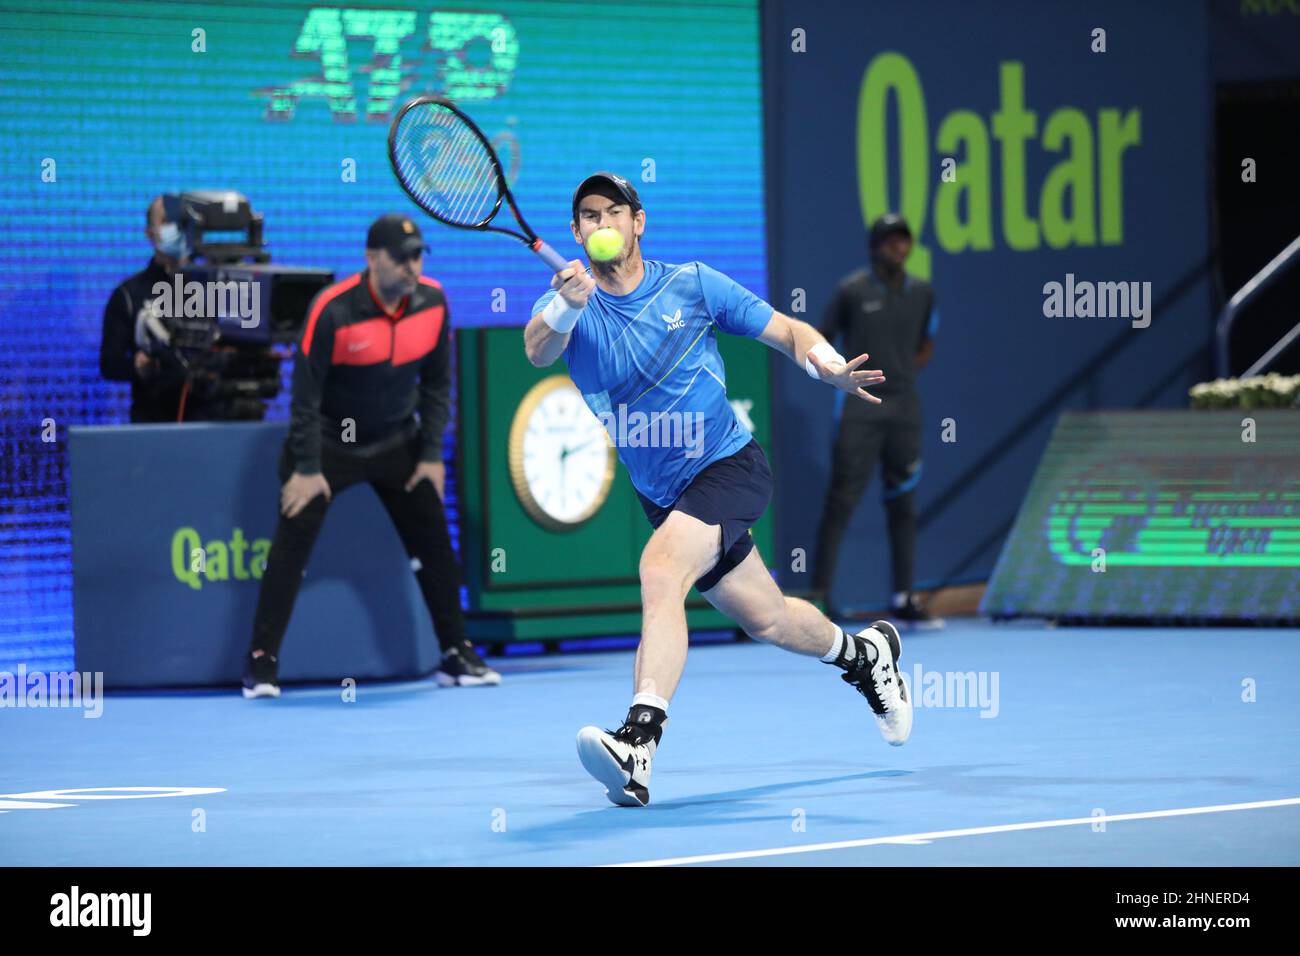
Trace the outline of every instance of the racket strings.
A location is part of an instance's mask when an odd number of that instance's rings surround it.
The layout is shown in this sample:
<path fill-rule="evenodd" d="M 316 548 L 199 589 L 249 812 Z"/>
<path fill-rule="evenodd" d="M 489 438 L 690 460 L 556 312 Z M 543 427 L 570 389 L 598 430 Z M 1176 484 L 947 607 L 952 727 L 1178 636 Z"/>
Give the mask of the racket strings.
<path fill-rule="evenodd" d="M 491 217 L 500 201 L 496 172 L 489 153 L 473 130 L 451 111 L 433 104 L 409 110 L 402 118 L 394 139 L 394 159 L 399 176 L 425 208 L 439 217 L 460 225 L 484 225 Z"/>
<path fill-rule="evenodd" d="M 493 169 L 493 176 L 482 180 L 478 189 L 473 191 L 472 197 L 468 204 L 467 209 L 482 209 L 487 199 L 493 200 L 493 207 L 497 198 L 497 175 Z"/>

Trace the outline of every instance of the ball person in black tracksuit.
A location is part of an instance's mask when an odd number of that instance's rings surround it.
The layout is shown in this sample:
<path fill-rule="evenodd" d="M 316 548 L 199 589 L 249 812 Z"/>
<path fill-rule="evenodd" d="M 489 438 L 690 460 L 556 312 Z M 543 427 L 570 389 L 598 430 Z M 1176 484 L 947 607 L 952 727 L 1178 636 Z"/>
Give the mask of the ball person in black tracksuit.
<path fill-rule="evenodd" d="M 846 339 L 842 350 L 846 355 L 871 354 L 871 364 L 882 369 L 887 380 L 875 388 L 883 403 L 845 402 L 833 454 L 831 483 L 820 520 L 814 570 L 814 589 L 829 597 L 842 540 L 854 510 L 879 461 L 881 465 L 890 547 L 894 614 L 898 619 L 921 624 L 933 621 L 916 603 L 912 594 L 915 533 L 914 490 L 921 476 L 921 409 L 915 373 L 929 361 L 939 320 L 930 284 L 907 274 L 902 266 L 912 248 L 912 232 L 903 217 L 889 213 L 874 222 L 870 234 L 871 267 L 858 269 L 841 280 L 819 330 L 833 345 L 838 335 Z"/>
<path fill-rule="evenodd" d="M 461 580 L 442 505 L 445 477 L 441 446 L 450 408 L 450 316 L 440 284 L 421 275 L 425 245 L 418 227 L 407 217 L 386 214 L 371 224 L 367 239 L 367 269 L 321 291 L 311 304 L 295 360 L 290 430 L 279 463 L 281 513 L 263 574 L 244 680 L 245 697 L 278 696 L 278 654 L 309 557 L 333 495 L 363 481 L 373 487 L 399 533 L 432 618 L 443 655 L 436 677 L 441 685 L 497 684 L 501 676 L 483 663 L 465 637 L 459 590 Z"/>
<path fill-rule="evenodd" d="M 148 205 L 145 234 L 155 252 L 146 268 L 126 279 L 113 290 L 104 309 L 99 363 L 100 373 L 105 380 L 131 383 L 130 421 L 134 423 L 177 422 L 181 416 L 181 403 L 186 377 L 185 370 L 167 353 L 152 354 L 141 324 L 154 298 L 153 289 L 158 282 L 170 283 L 174 274 L 187 263 L 190 250 L 179 226 L 180 206 L 178 198 L 158 196 Z M 208 404 L 201 393 L 190 391 L 186 397 L 183 416 L 188 422 L 208 419 Z"/>

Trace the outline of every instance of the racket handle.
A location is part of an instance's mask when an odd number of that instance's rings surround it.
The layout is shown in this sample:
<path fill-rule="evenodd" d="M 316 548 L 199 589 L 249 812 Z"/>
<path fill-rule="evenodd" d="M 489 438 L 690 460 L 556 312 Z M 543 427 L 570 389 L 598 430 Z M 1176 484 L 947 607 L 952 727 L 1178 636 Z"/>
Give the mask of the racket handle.
<path fill-rule="evenodd" d="M 569 267 L 569 263 L 549 245 L 539 238 L 532 243 L 531 248 L 537 254 L 557 273 Z"/>

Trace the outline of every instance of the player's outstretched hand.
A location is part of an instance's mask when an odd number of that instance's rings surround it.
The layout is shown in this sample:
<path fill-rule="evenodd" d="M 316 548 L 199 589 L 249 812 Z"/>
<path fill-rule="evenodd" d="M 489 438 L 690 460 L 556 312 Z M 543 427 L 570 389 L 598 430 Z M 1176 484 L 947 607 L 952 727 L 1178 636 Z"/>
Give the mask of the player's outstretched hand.
<path fill-rule="evenodd" d="M 879 404 L 883 401 L 864 389 L 885 382 L 885 376 L 881 370 L 862 370 L 858 367 L 870 357 L 866 352 L 846 363 L 833 362 L 823 362 L 811 349 L 807 354 L 807 358 L 816 368 L 822 381 L 874 404 Z"/>
<path fill-rule="evenodd" d="M 595 287 L 595 281 L 587 272 L 583 263 L 578 260 L 572 260 L 564 270 L 555 275 L 551 284 L 571 307 L 575 309 L 584 308 L 592 291 Z"/>

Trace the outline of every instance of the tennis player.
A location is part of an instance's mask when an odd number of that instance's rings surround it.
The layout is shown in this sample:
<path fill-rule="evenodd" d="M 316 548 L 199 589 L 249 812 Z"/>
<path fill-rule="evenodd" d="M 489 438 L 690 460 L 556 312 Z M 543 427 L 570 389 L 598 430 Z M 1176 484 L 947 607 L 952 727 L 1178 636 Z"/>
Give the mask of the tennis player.
<path fill-rule="evenodd" d="M 866 402 L 880 403 L 866 388 L 884 381 L 881 371 L 861 369 L 866 353 L 848 362 L 810 325 L 780 313 L 728 277 L 699 262 L 674 265 L 643 258 L 640 246 L 647 220 L 635 188 L 623 177 L 600 171 L 580 183 L 572 198 L 572 235 L 581 246 L 597 228 L 614 228 L 623 237 L 622 252 L 609 262 L 573 260 L 537 302 L 525 331 L 525 350 L 532 365 L 545 367 L 564 355 L 571 376 L 589 408 L 606 423 L 654 531 L 639 560 L 644 622 L 634 672 L 634 697 L 622 726 L 609 732 L 588 725 L 577 736 L 579 759 L 616 805 L 648 805 L 652 762 L 667 722 L 669 704 L 683 672 L 688 641 L 684 602 L 693 583 L 712 605 L 738 623 L 752 638 L 832 664 L 868 701 L 885 741 L 901 746 L 911 733 L 912 707 L 898 667 L 902 644 L 894 625 L 880 620 L 857 634 L 848 635 L 809 603 L 782 595 L 758 554 L 749 531 L 770 502 L 773 480 L 764 452 L 737 418 L 725 395 L 725 371 L 716 343 L 717 331 L 756 338 L 803 367 L 810 376 Z M 629 418 L 620 411 L 645 413 L 651 423 L 673 412 L 703 423 L 703 437 L 679 448 L 618 431 Z"/>

